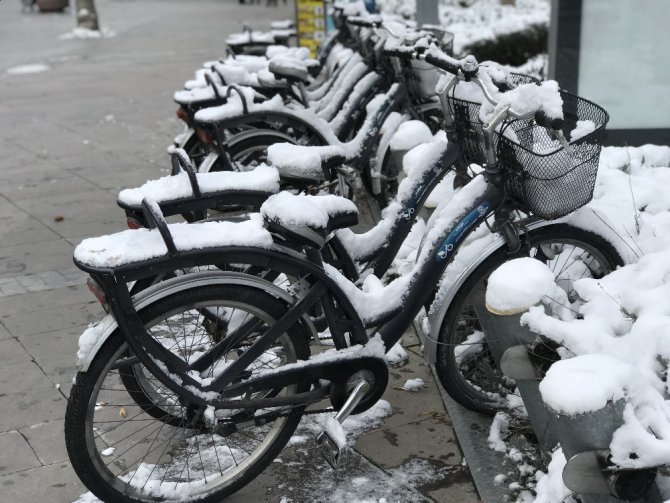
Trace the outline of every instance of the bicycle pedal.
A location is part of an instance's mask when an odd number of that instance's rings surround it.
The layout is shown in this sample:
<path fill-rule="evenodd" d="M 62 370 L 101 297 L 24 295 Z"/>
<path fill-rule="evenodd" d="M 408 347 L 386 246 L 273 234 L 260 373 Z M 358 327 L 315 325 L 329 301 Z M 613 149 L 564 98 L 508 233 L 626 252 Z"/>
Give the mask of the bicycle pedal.
<path fill-rule="evenodd" d="M 341 446 L 331 437 L 327 431 L 322 431 L 317 435 L 316 440 L 317 447 L 321 455 L 334 470 L 338 469 L 341 462 L 346 456 L 348 448 L 347 446 Z"/>

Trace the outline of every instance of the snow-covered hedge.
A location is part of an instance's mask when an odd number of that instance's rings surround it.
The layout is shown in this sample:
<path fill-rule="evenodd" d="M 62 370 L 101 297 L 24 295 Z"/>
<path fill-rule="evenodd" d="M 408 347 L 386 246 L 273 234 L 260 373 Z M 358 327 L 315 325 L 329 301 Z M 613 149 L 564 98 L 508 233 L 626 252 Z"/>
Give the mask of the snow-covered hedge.
<path fill-rule="evenodd" d="M 474 54 L 480 61 L 491 60 L 501 63 L 518 66 L 540 53 L 546 52 L 547 36 L 547 28 L 549 19 L 550 5 L 549 0 L 516 0 L 515 5 L 501 5 L 500 0 L 478 0 L 474 1 L 454 0 L 441 0 L 439 7 L 440 15 L 440 24 L 454 34 L 454 51 L 456 55 Z M 413 19 L 416 13 L 416 0 L 377 0 L 378 7 L 383 14 L 397 15 L 407 19 Z"/>

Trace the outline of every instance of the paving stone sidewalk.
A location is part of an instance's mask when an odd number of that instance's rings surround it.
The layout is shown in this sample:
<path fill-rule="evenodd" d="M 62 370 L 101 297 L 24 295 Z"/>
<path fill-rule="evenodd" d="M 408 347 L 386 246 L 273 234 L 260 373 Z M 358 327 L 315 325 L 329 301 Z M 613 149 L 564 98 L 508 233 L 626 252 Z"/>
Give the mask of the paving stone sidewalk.
<path fill-rule="evenodd" d="M 73 14 L 20 14 L 20 2 L 0 2 L 0 202 L 0 480 L 0 501 L 4 503 L 35 502 L 70 503 L 86 492 L 68 462 L 63 439 L 63 416 L 72 379 L 78 336 L 89 322 L 101 318 L 102 311 L 84 285 L 84 276 L 71 264 L 72 249 L 82 238 L 122 230 L 125 220 L 115 201 L 118 190 L 167 173 L 169 162 L 164 149 L 181 127 L 174 115 L 172 95 L 203 61 L 222 55 L 226 34 L 240 30 L 243 20 L 251 20 L 255 26 L 267 27 L 270 20 L 291 17 L 293 5 L 274 7 L 242 5 L 232 0 L 96 0 L 102 24 L 117 33 L 113 38 L 98 40 L 60 40 L 59 36 L 73 29 Z M 428 460 L 444 477 L 417 489 L 400 484 L 388 501 L 478 501 L 429 368 L 422 361 L 416 341 L 409 333 L 405 341 L 412 358 L 410 366 L 392 371 L 392 382 L 386 397 L 394 407 L 394 414 L 378 429 L 361 438 L 348 468 L 339 474 L 327 473 L 323 467 L 292 472 L 274 467 L 229 501 L 312 501 L 308 488 L 327 479 L 333 486 L 349 484 L 353 475 L 388 476 L 384 472 L 416 458 Z M 410 394 L 399 389 L 407 378 L 421 377 L 432 385 L 422 392 Z M 42 63 L 50 68 L 42 73 L 9 73 L 9 68 Z M 288 450 L 281 455 L 300 457 L 301 452 Z"/>

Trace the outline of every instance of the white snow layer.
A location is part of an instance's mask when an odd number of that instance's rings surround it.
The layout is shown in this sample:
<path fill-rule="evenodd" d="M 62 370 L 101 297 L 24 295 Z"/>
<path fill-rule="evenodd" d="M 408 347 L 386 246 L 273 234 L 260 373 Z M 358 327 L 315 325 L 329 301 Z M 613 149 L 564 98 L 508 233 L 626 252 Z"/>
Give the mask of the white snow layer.
<path fill-rule="evenodd" d="M 347 161 L 355 158 L 360 152 L 366 142 L 370 140 L 374 123 L 375 116 L 387 99 L 385 94 L 379 94 L 366 105 L 366 119 L 363 125 L 351 141 L 343 143 L 338 140 L 331 126 L 308 110 L 293 110 L 299 116 L 311 124 L 317 125 L 322 124 L 319 129 L 329 144 L 325 146 L 303 146 L 286 143 L 274 144 L 268 148 L 268 159 L 283 175 L 312 178 L 323 178 L 323 173 L 321 165 L 324 160 L 336 156 L 343 156 Z M 395 93 L 397 89 L 397 84 L 393 84 L 387 95 Z"/>
<path fill-rule="evenodd" d="M 80 263 L 93 267 L 112 267 L 167 255 L 167 249 L 158 229 L 132 229 L 113 234 L 83 240 L 74 250 L 74 258 Z M 263 227 L 262 220 L 258 214 L 249 220 L 237 223 L 227 222 L 207 222 L 190 224 L 184 223 L 169 224 L 168 227 L 178 251 L 183 251 L 223 246 L 249 246 L 267 248 L 272 247 L 272 238 L 269 232 Z"/>
<path fill-rule="evenodd" d="M 427 384 L 420 378 L 415 378 L 413 379 L 408 379 L 403 386 L 402 389 L 406 391 L 417 391 L 424 388 Z"/>
<path fill-rule="evenodd" d="M 437 133 L 430 144 L 422 144 L 409 151 L 403 158 L 403 166 L 406 176 L 399 184 L 397 196 L 382 212 L 382 219 L 370 230 L 359 235 L 348 229 L 343 229 L 337 232 L 338 237 L 352 258 L 359 260 L 369 256 L 372 251 L 381 249 L 384 245 L 389 234 L 396 225 L 399 218 L 409 219 L 414 217 L 406 212 L 404 205 L 404 200 L 410 197 L 417 184 L 421 183 L 424 173 L 446 152 L 447 144 L 444 134 Z"/>
<path fill-rule="evenodd" d="M 555 276 L 545 263 L 529 257 L 523 257 L 506 262 L 495 270 L 489 278 L 486 293 L 486 306 L 492 311 L 498 314 L 515 314 L 524 311 L 530 307 L 539 303 L 547 293 L 553 298 L 556 287 L 554 282 Z"/>
<path fill-rule="evenodd" d="M 409 150 L 422 143 L 428 143 L 434 139 L 429 127 L 424 122 L 417 120 L 410 120 L 401 124 L 396 132 L 393 136 L 390 145 L 391 149 L 398 151 Z"/>
<path fill-rule="evenodd" d="M 324 195 L 316 196 L 301 194 L 296 195 L 286 192 L 281 192 L 270 197 L 261 207 L 261 214 L 268 219 L 278 221 L 286 225 L 307 226 L 322 229 L 326 229 L 329 223 L 330 218 L 339 214 L 348 213 L 358 213 L 357 207 L 353 201 L 337 195 Z"/>
<path fill-rule="evenodd" d="M 361 318 L 365 322 L 371 322 L 399 308 L 402 304 L 416 275 L 421 269 L 426 261 L 432 260 L 432 248 L 441 240 L 467 209 L 471 208 L 474 203 L 484 192 L 487 185 L 483 178 L 479 176 L 462 188 L 440 212 L 426 236 L 424 246 L 412 271 L 394 280 L 382 288 L 376 288 L 371 291 L 363 291 L 351 282 L 336 269 L 328 264 L 324 266 L 326 273 L 337 283 L 347 296 Z"/>
<path fill-rule="evenodd" d="M 232 93 L 225 104 L 215 107 L 205 108 L 196 112 L 195 119 L 200 122 L 211 123 L 231 118 L 242 115 L 244 110 L 242 99 L 237 93 Z M 247 106 L 247 112 L 252 113 L 283 110 L 284 106 L 281 96 L 277 95 L 270 99 L 261 103 L 254 103 L 253 98 L 256 92 L 250 88 L 242 87 L 245 102 Z"/>
<path fill-rule="evenodd" d="M 232 172 L 228 171 L 220 172 L 196 173 L 196 179 L 201 192 L 204 195 L 222 191 L 255 190 L 274 193 L 279 191 L 279 174 L 275 168 L 262 164 L 253 170 L 241 172 Z M 163 177 L 145 182 L 141 187 L 122 190 L 117 197 L 119 202 L 128 205 L 139 205 L 145 197 L 160 203 L 194 196 L 189 178 L 186 172 L 183 171 L 176 175 Z"/>

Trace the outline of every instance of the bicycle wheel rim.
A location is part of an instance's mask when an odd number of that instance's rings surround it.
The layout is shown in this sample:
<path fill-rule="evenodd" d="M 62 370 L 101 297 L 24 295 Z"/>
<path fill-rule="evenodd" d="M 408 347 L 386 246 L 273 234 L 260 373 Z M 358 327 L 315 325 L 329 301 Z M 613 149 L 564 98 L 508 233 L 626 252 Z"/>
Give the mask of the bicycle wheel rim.
<path fill-rule="evenodd" d="M 166 481 L 168 477 L 174 477 L 176 471 L 170 473 L 168 467 L 163 473 L 144 458 L 132 464 L 126 471 L 129 475 L 133 466 L 137 467 L 131 476 L 124 481 L 122 473 L 114 473 L 110 466 L 114 461 L 108 462 L 102 452 L 100 439 L 109 434 L 109 430 L 101 433 L 95 430 L 102 424 L 94 421 L 95 409 L 107 400 L 101 400 L 100 392 L 115 363 L 128 349 L 124 343 L 109 360 L 96 382 L 87 407 L 85 432 L 88 455 L 99 475 L 115 490 L 137 501 L 154 501 L 157 497 L 169 501 L 182 501 L 186 499 L 200 499 L 205 498 L 233 485 L 245 475 L 246 470 L 266 454 L 283 430 L 288 418 L 284 417 L 272 422 L 260 441 L 254 448 L 249 455 L 241 459 L 244 455 L 226 438 L 199 430 L 196 435 L 188 433 L 186 428 L 175 428 L 162 423 L 159 419 L 148 420 L 156 426 L 141 426 L 137 428 L 150 433 L 146 437 L 147 442 L 151 439 L 150 435 L 158 429 L 154 440 L 168 427 L 175 431 L 167 442 L 166 449 L 170 447 L 171 439 L 175 436 L 179 438 L 179 446 L 173 446 L 176 453 L 175 458 L 179 464 L 179 449 L 191 439 L 198 436 L 211 437 L 207 439 L 195 439 L 196 447 L 189 453 L 188 446 L 182 454 L 187 458 L 178 477 L 185 475 L 189 482 L 185 484 L 178 481 Z M 198 460 L 189 467 L 190 461 L 195 460 L 196 450 L 200 462 L 204 467 L 203 455 L 212 464 L 215 457 L 220 471 L 219 481 L 208 479 L 210 475 L 203 467 L 201 471 L 203 476 L 198 480 L 190 475 L 190 471 L 197 471 Z M 296 356 L 288 337 L 284 335 L 283 347 L 286 351 L 286 362 L 296 361 Z M 138 420 L 137 414 L 147 415 L 138 411 L 130 404 L 124 412 L 130 420 Z M 227 448 L 233 459 L 234 468 L 223 459 Z M 152 454 L 159 450 L 152 440 L 147 451 L 153 450 Z M 116 432 L 114 436 L 123 438 L 128 432 Z M 116 460 L 126 453 L 110 454 Z M 167 312 L 163 317 L 172 316 L 176 310 Z M 158 476 L 163 476 L 159 484 L 154 483 Z M 295 392 L 295 387 L 291 387 L 287 392 Z M 108 401 L 103 407 L 112 406 Z M 159 462 L 165 451 L 158 456 Z M 224 471 L 221 462 L 227 467 Z M 265 319 L 268 323 L 275 320 Z M 195 308 L 205 306 L 192 305 Z M 209 451 L 202 450 L 205 446 Z M 155 320 L 146 325 L 152 325 Z M 102 444 L 107 446 L 109 441 Z"/>

